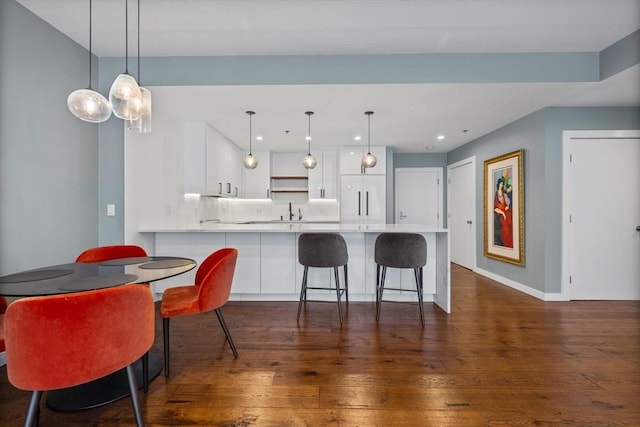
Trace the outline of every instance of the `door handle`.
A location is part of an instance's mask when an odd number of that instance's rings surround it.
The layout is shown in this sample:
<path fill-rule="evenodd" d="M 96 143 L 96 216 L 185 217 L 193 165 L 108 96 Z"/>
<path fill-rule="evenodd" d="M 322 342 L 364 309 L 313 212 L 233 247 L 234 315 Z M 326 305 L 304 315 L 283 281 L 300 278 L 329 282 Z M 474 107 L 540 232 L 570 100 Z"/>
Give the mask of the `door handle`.
<path fill-rule="evenodd" d="M 366 195 L 366 214 L 368 217 L 369 213 L 369 193 L 367 190 Z"/>
<path fill-rule="evenodd" d="M 468 224 L 472 224 L 472 221 L 471 220 L 467 220 L 466 223 Z"/>

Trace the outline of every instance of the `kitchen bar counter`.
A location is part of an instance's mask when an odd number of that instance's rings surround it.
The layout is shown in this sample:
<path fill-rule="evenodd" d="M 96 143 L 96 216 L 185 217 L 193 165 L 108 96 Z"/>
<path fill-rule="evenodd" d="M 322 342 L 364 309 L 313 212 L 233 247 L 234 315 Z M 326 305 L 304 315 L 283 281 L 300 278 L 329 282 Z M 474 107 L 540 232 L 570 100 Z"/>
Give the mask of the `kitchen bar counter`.
<path fill-rule="evenodd" d="M 239 253 L 232 289 L 231 300 L 265 300 L 298 301 L 303 268 L 297 261 L 297 237 L 302 232 L 337 232 L 346 239 L 349 255 L 349 296 L 351 301 L 375 301 L 376 266 L 374 260 L 374 246 L 376 237 L 383 232 L 409 232 L 423 234 L 427 241 L 427 264 L 424 270 L 424 300 L 434 302 L 446 312 L 450 313 L 450 262 L 448 230 L 416 225 L 376 224 L 354 224 L 315 222 L 266 221 L 262 223 L 247 223 L 237 224 L 209 222 L 190 226 L 168 227 L 143 227 L 138 230 L 145 242 L 153 242 L 153 248 L 146 248 L 157 256 L 177 253 L 195 260 L 199 263 L 212 252 L 223 247 L 236 247 Z M 390 269 L 387 273 L 387 282 L 404 289 L 415 289 L 413 270 Z M 195 273 L 191 272 L 178 278 L 154 283 L 154 292 L 160 294 L 168 287 L 189 283 Z M 311 269 L 309 273 L 309 283 L 325 284 L 331 279 L 330 269 Z M 399 301 L 415 301 L 416 293 L 385 291 L 385 299 L 395 299 Z M 336 296 L 327 292 L 312 296 L 331 301 Z"/>
<path fill-rule="evenodd" d="M 447 233 L 447 229 L 441 229 L 420 225 L 394 224 L 347 224 L 335 222 L 293 221 L 268 221 L 260 222 L 253 221 L 238 223 L 208 223 L 189 226 L 165 227 L 146 227 L 139 229 L 139 232 L 148 233 L 155 233 L 212 232 L 217 233 L 222 232 L 257 233 L 276 233 L 329 232 L 345 233 L 362 232 L 366 233 L 399 232 L 428 233 Z"/>

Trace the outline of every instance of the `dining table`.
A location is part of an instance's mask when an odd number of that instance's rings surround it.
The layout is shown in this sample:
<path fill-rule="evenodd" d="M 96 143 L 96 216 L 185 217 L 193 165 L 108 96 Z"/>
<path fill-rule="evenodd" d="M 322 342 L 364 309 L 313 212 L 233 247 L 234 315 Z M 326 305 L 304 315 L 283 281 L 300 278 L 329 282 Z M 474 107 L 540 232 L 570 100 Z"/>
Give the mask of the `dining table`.
<path fill-rule="evenodd" d="M 0 277 L 0 295 L 19 298 L 52 295 L 93 290 L 135 283 L 148 283 L 182 274 L 194 268 L 197 264 L 193 259 L 173 256 L 149 256 L 121 258 L 91 263 L 75 262 L 38 268 L 7 275 Z M 49 391 L 46 398 L 47 406 L 53 410 L 68 411 L 89 409 L 104 405 L 130 395 L 126 371 L 123 369 L 98 380 L 68 388 Z M 162 357 L 157 353 L 150 350 L 148 372 L 150 381 L 159 375 L 163 368 Z M 138 385 L 144 384 L 142 364 L 139 360 L 134 364 Z M 135 325 L 132 325 L 132 332 L 135 333 Z"/>

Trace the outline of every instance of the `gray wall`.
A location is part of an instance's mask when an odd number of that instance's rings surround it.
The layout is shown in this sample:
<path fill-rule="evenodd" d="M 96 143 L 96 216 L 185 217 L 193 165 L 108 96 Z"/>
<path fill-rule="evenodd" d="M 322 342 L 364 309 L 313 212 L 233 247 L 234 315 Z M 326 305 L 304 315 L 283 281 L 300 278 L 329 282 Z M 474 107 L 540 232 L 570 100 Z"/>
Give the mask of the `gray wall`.
<path fill-rule="evenodd" d="M 477 267 L 546 293 L 556 293 L 561 291 L 561 237 L 562 181 L 562 130 L 595 130 L 640 129 L 640 107 L 577 108 L 563 107 L 551 107 L 538 111 L 448 153 L 446 163 L 451 164 L 471 156 L 476 155 L 476 224 L 483 224 L 483 174 L 484 160 L 520 149 L 524 149 L 525 205 L 524 219 L 525 223 L 525 267 L 520 267 L 484 257 L 484 227 L 477 227 Z"/>
<path fill-rule="evenodd" d="M 80 251 L 98 243 L 97 191 L 98 187 L 98 126 L 80 121 L 69 112 L 66 105 L 66 98 L 72 91 L 88 85 L 88 52 L 15 2 L 2 0 L 0 4 L 0 275 L 45 265 L 73 261 Z"/>

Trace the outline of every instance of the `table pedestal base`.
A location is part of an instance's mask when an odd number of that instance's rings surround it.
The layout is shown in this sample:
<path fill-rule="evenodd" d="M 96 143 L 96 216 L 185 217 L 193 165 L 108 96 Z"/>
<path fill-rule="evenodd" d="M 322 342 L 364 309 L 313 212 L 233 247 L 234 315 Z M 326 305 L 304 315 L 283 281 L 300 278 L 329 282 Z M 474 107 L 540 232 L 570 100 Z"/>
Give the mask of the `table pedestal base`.
<path fill-rule="evenodd" d="M 123 369 L 110 375 L 94 381 L 69 388 L 51 391 L 47 393 L 46 404 L 50 409 L 58 411 L 72 411 L 89 409 L 105 405 L 130 395 L 126 369 Z M 160 374 L 163 368 L 163 362 L 162 358 L 159 354 L 149 353 L 149 382 Z M 139 360 L 134 363 L 134 369 L 136 373 L 136 380 L 140 390 L 143 386 L 142 364 Z"/>

